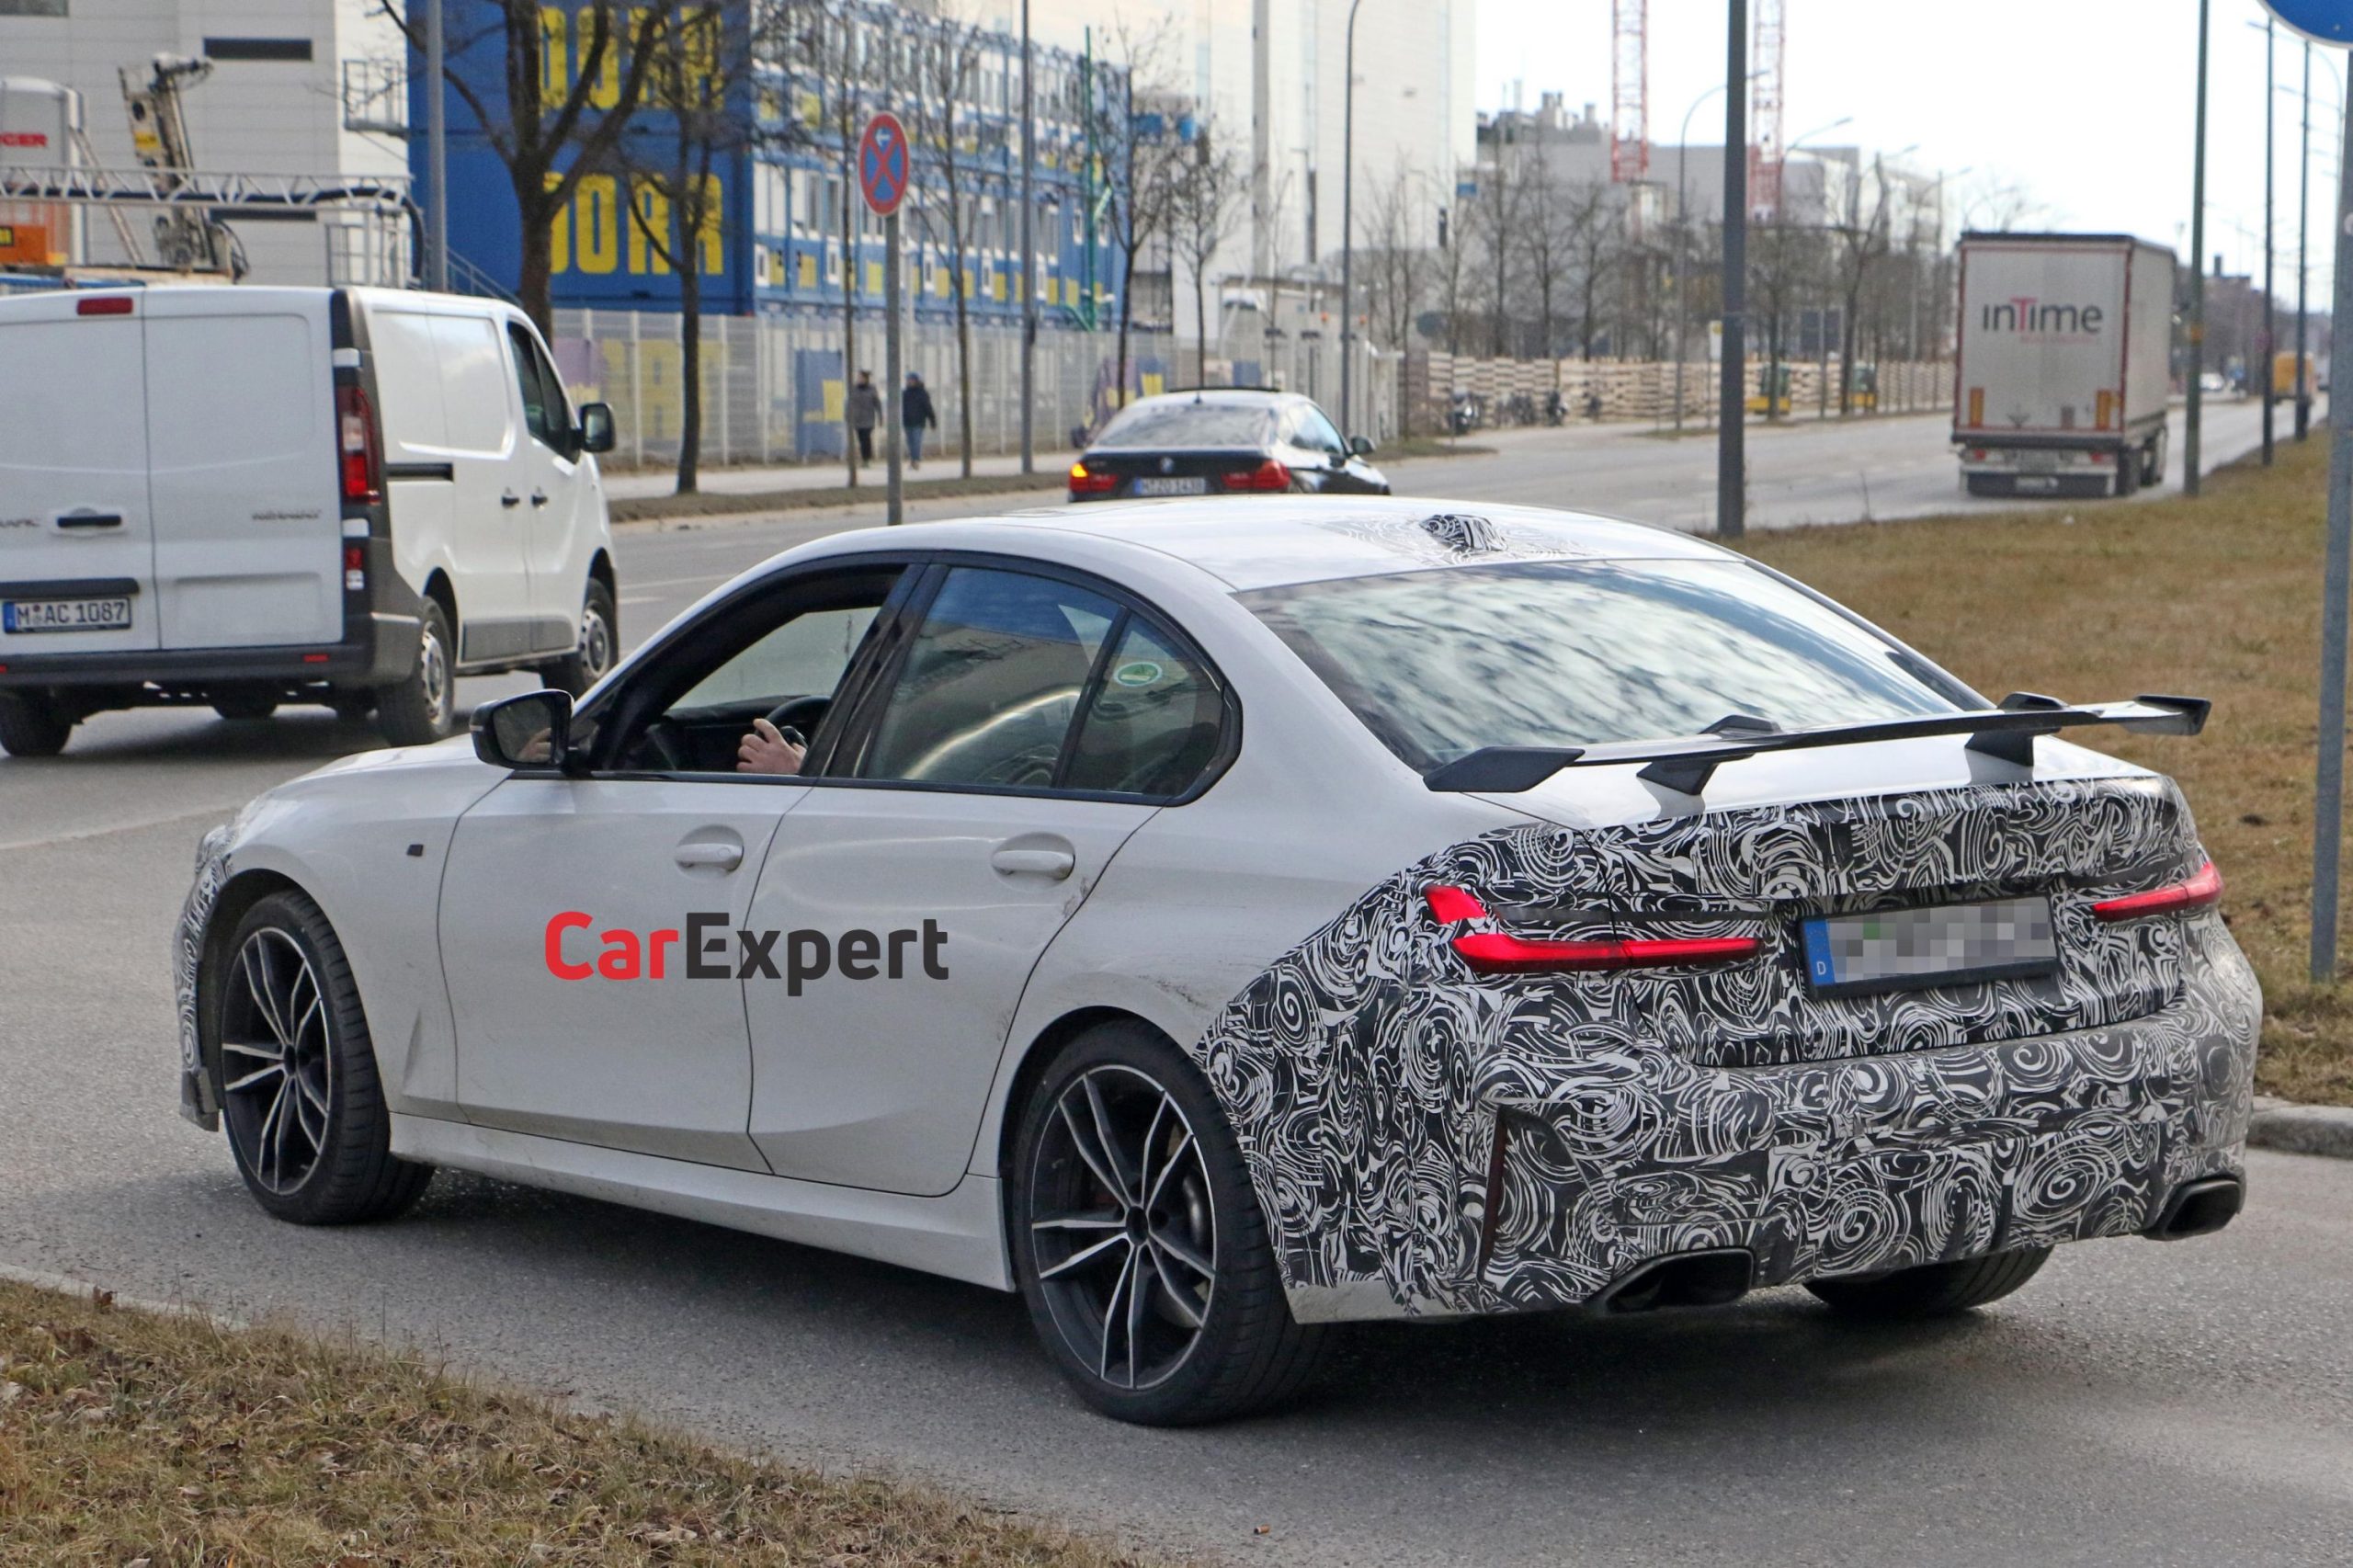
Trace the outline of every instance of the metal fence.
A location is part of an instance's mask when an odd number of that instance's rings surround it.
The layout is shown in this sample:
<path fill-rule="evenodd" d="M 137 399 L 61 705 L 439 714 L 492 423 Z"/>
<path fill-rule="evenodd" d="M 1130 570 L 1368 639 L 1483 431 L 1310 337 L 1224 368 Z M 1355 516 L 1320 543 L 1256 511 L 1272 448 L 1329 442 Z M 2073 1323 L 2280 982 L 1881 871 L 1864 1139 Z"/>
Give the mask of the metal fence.
<path fill-rule="evenodd" d="M 702 460 L 718 465 L 838 460 L 844 451 L 847 388 L 839 319 L 817 316 L 710 316 L 702 324 Z M 618 457 L 634 465 L 675 460 L 684 414 L 680 317 L 675 312 L 561 310 L 556 312 L 556 359 L 575 399 L 604 401 L 616 414 Z M 1041 451 L 1070 447 L 1116 406 L 1117 338 L 1113 333 L 1041 332 L 1036 354 L 1035 441 Z M 975 324 L 972 330 L 972 447 L 975 457 L 1019 450 L 1019 329 Z M 940 419 L 926 446 L 933 460 L 955 460 L 960 420 L 956 337 L 952 322 L 918 318 L 905 346 L 905 367 L 924 376 Z M 1228 381 L 1239 368 L 1332 403 L 1338 382 L 1337 346 L 1301 345 L 1260 366 L 1243 367 L 1212 352 L 1208 363 L 1211 381 Z M 1197 373 L 1194 347 L 1166 334 L 1138 331 L 1130 336 L 1128 379 L 1131 397 L 1193 383 Z M 1357 396 L 1371 432 L 1394 430 L 1396 357 L 1363 354 Z M 883 330 L 880 321 L 859 321 L 855 363 L 882 381 Z"/>
<path fill-rule="evenodd" d="M 1685 421 L 1712 419 L 1718 407 L 1720 366 L 1706 360 L 1688 360 L 1679 369 L 1673 361 L 1492 359 L 1433 353 L 1409 355 L 1404 380 L 1418 433 L 1443 430 L 1454 393 L 1468 392 L 1480 401 L 1483 424 L 1532 423 L 1540 418 L 1549 393 L 1560 391 L 1568 418 L 1665 422 L 1676 419 L 1678 394 Z M 1895 413 L 1949 409 L 1954 370 L 1949 361 L 1882 362 L 1871 368 L 1873 390 L 1866 394 L 1860 376 L 1849 392 L 1853 406 L 1859 412 Z M 1838 364 L 1814 361 L 1785 362 L 1784 417 L 1836 416 L 1839 410 Z M 1762 411 L 1765 365 L 1752 359 L 1745 382 L 1756 411 Z"/>

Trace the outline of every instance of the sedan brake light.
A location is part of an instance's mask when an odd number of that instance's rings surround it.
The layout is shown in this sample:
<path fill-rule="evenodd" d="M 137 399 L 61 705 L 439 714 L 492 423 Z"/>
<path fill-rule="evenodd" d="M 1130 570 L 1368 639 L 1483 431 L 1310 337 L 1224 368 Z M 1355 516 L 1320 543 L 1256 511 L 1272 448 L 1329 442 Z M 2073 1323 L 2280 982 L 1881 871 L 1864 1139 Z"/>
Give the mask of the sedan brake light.
<path fill-rule="evenodd" d="M 2091 905 L 2091 913 L 2098 919 L 2110 923 L 2177 914 L 2209 907 L 2218 903 L 2223 889 L 2222 878 L 2211 859 L 2189 880 L 2150 891 L 2100 901 Z"/>
<path fill-rule="evenodd" d="M 1119 483 L 1117 475 L 1090 471 L 1083 460 L 1073 463 L 1068 474 L 1068 488 L 1071 495 L 1107 494 L 1116 489 Z"/>
<path fill-rule="evenodd" d="M 1722 963 L 1752 957 L 1761 951 L 1762 943 L 1756 937 L 1608 938 L 1595 940 L 1530 939 L 1502 932 L 1472 932 L 1454 935 L 1450 945 L 1476 974 L 1612 971 Z M 1487 918 L 1488 911 L 1472 893 L 1456 887 L 1442 885 L 1428 888 L 1424 895 L 1433 916 L 1444 926 Z"/>
<path fill-rule="evenodd" d="M 1290 472 L 1282 462 L 1267 458 L 1253 470 L 1230 472 L 1222 475 L 1221 481 L 1225 489 L 1234 491 L 1276 492 L 1289 490 L 1291 481 Z"/>

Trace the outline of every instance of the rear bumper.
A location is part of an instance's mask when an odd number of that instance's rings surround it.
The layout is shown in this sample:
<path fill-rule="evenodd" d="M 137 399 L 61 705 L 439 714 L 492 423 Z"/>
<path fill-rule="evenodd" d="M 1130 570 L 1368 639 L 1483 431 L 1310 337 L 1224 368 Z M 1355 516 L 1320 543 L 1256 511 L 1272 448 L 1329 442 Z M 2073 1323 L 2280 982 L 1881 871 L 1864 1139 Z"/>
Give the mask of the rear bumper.
<path fill-rule="evenodd" d="M 1495 1060 L 1453 1123 L 1468 1146 L 1456 1151 L 1448 1223 L 1424 1192 L 1415 1290 L 1404 1299 L 1378 1280 L 1291 1288 L 1291 1310 L 1303 1321 L 1405 1315 L 1455 1315 L 1603 1305 L 1662 1258 L 1718 1252 L 1747 1254 L 1755 1286 L 1883 1271 L 2081 1240 L 2156 1233 L 2190 1183 L 2242 1175 L 2261 999 L 2251 972 L 2216 916 L 2184 930 L 2188 985 L 2174 1005 L 2126 1024 L 2018 1040 L 1762 1068 L 1706 1068 L 1661 1049 L 1626 1044 Z"/>
<path fill-rule="evenodd" d="M 215 683 L 333 683 L 366 686 L 389 684 L 405 676 L 414 664 L 420 633 L 418 616 L 372 610 L 355 634 L 333 644 L 301 644 L 243 649 L 153 650 L 50 655 L 13 655 L 0 671 L 0 688 L 149 686 L 163 689 Z"/>

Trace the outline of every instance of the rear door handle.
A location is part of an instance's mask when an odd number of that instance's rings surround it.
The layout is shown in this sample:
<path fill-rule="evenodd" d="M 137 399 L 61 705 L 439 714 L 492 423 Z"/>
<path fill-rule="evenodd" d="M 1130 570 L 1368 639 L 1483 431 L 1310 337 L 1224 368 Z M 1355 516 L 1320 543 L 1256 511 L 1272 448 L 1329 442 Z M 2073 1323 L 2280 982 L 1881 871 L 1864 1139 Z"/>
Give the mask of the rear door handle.
<path fill-rule="evenodd" d="M 501 504 L 503 507 L 512 508 L 521 505 L 521 497 L 510 490 L 502 494 Z"/>
<path fill-rule="evenodd" d="M 549 504 L 549 497 L 544 491 L 535 489 L 530 495 L 531 504 L 535 506 L 543 506 Z"/>
<path fill-rule="evenodd" d="M 745 852 L 741 845 L 723 842 L 690 842 L 678 845 L 674 852 L 674 860 L 682 867 L 715 867 L 724 870 L 733 870 L 742 863 Z"/>
<path fill-rule="evenodd" d="M 59 530 L 112 528 L 123 527 L 124 517 L 119 513 L 102 513 L 92 511 L 75 511 L 58 515 L 53 518 L 54 525 Z"/>
<path fill-rule="evenodd" d="M 1075 868 L 1075 855 L 1068 850 L 1040 847 L 1008 847 L 995 850 L 990 857 L 991 868 L 1002 873 L 1041 875 L 1056 881 L 1066 879 Z"/>

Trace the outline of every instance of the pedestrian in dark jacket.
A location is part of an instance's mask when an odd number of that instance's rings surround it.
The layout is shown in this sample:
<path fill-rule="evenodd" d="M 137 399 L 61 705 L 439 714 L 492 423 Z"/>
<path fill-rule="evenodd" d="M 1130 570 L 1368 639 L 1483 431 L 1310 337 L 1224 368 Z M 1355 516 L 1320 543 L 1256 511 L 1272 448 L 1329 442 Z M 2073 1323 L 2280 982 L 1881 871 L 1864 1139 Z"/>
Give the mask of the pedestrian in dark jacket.
<path fill-rule="evenodd" d="M 871 462 L 873 457 L 873 432 L 881 416 L 881 404 L 878 390 L 872 384 L 870 371 L 861 369 L 848 395 L 847 413 L 857 437 L 861 460 Z"/>
<path fill-rule="evenodd" d="M 902 397 L 903 427 L 907 444 L 911 468 L 920 469 L 921 465 L 926 427 L 936 428 L 938 423 L 933 402 L 920 374 L 912 371 L 907 373 Z"/>

